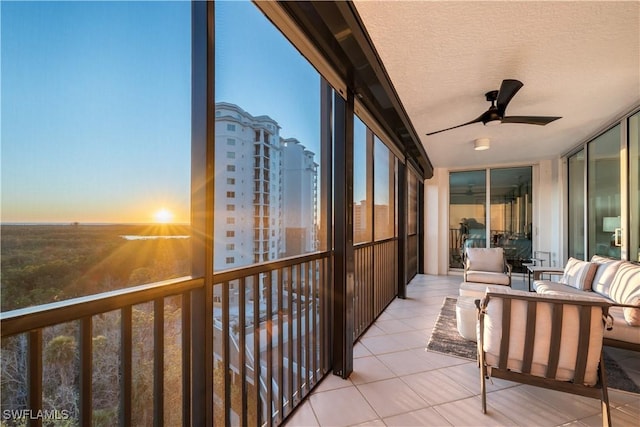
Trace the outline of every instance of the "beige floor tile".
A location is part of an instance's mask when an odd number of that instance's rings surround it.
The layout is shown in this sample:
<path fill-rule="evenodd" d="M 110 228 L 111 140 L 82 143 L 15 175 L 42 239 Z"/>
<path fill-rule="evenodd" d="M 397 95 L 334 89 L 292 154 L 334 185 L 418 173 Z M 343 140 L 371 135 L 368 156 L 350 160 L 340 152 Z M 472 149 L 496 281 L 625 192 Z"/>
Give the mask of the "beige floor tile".
<path fill-rule="evenodd" d="M 293 414 L 287 421 L 287 426 L 294 427 L 318 427 L 320 426 L 313 412 L 310 402 L 308 400 L 301 405 L 301 406 L 297 408 Z"/>
<path fill-rule="evenodd" d="M 386 335 L 384 331 L 377 327 L 377 325 L 373 324 L 366 331 L 363 337 L 361 338 L 366 338 L 370 337 Z"/>
<path fill-rule="evenodd" d="M 352 427 L 384 427 L 386 426 L 384 422 L 380 419 L 376 419 L 376 420 L 367 421 L 363 423 L 356 425 Z"/>
<path fill-rule="evenodd" d="M 517 421 L 518 425 L 543 427 L 546 426 L 558 426 L 576 419 L 550 406 L 546 402 L 542 402 L 532 396 L 523 389 L 523 386 L 519 386 L 488 393 L 487 394 L 487 403 L 509 418 Z M 583 415 L 589 416 L 594 411 L 590 411 Z"/>
<path fill-rule="evenodd" d="M 311 405 L 319 423 L 322 426 L 346 426 L 363 423 L 367 421 L 378 419 L 379 417 L 355 386 L 318 393 L 314 393 L 309 397 Z"/>
<path fill-rule="evenodd" d="M 428 342 L 429 336 L 430 331 L 422 330 L 418 331 L 414 330 L 409 331 L 396 333 L 393 335 L 394 339 L 404 345 L 408 349 L 419 349 L 424 350 Z"/>
<path fill-rule="evenodd" d="M 313 391 L 312 393 L 324 392 L 325 391 L 338 389 L 353 386 L 351 378 L 343 379 L 339 376 L 329 373 L 318 385 Z"/>
<path fill-rule="evenodd" d="M 455 382 L 468 389 L 475 394 L 480 394 L 480 372 L 476 362 L 470 362 L 443 369 L 442 372 L 455 381 Z M 487 391 L 489 392 L 511 387 L 517 386 L 517 383 L 512 382 L 496 378 L 491 378 L 486 380 Z"/>
<path fill-rule="evenodd" d="M 400 332 L 410 331 L 411 329 L 408 325 L 400 320 L 396 319 L 390 320 L 380 320 L 376 321 L 376 326 L 380 328 L 386 334 L 394 334 Z"/>
<path fill-rule="evenodd" d="M 404 344 L 394 339 L 393 335 L 378 335 L 376 336 L 367 336 L 363 337 L 360 341 L 372 354 L 376 355 L 405 350 L 406 348 Z"/>
<path fill-rule="evenodd" d="M 436 369 L 438 366 L 434 364 L 432 355 L 422 348 L 414 349 L 380 355 L 378 357 L 384 364 L 398 376 L 402 376 Z"/>
<path fill-rule="evenodd" d="M 516 426 L 516 422 L 512 420 L 490 405 L 488 406 L 486 415 L 482 413 L 481 400 L 478 396 L 468 398 L 446 403 L 432 407 L 436 411 L 452 425 L 457 426 Z"/>
<path fill-rule="evenodd" d="M 640 423 L 640 418 L 618 409 L 612 409 L 611 414 L 612 426 L 617 427 L 637 427 Z M 590 426 L 598 427 L 602 426 L 602 419 L 600 414 L 585 418 L 581 418 L 579 421 L 585 425 Z"/>
<path fill-rule="evenodd" d="M 550 407 L 552 407 L 565 414 L 571 419 L 578 419 L 593 414 L 597 414 L 601 413 L 601 405 L 599 400 L 582 396 L 572 395 L 572 394 L 526 385 L 521 388 L 527 393 L 531 395 L 533 399 L 543 402 Z"/>
<path fill-rule="evenodd" d="M 371 356 L 372 354 L 366 347 L 359 342 L 355 344 L 354 345 L 354 359 L 358 358 L 363 357 Z"/>
<path fill-rule="evenodd" d="M 405 376 L 401 379 L 408 384 L 416 393 L 432 405 L 435 405 L 456 400 L 462 399 L 473 396 L 473 393 L 466 388 L 457 383 L 440 370 L 436 370 Z"/>
<path fill-rule="evenodd" d="M 427 314 L 423 315 L 413 316 L 409 318 L 399 319 L 404 323 L 408 325 L 411 329 L 416 330 L 421 330 L 425 332 L 428 338 L 432 330 L 438 315 L 438 313 L 431 314 Z"/>
<path fill-rule="evenodd" d="M 352 373 L 349 378 L 353 384 L 362 384 L 377 381 L 394 377 L 395 375 L 384 363 L 374 356 L 370 356 L 357 359 L 354 360 L 354 368 Z"/>
<path fill-rule="evenodd" d="M 436 411 L 432 408 L 426 408 L 386 418 L 384 420 L 385 425 L 389 427 L 408 427 L 439 426 L 450 426 L 450 423 Z"/>
<path fill-rule="evenodd" d="M 422 399 L 405 383 L 397 378 L 393 378 L 386 380 L 364 384 L 357 386 L 362 394 L 380 417 L 384 418 L 403 413 L 423 408 L 428 406 L 427 402 Z"/>

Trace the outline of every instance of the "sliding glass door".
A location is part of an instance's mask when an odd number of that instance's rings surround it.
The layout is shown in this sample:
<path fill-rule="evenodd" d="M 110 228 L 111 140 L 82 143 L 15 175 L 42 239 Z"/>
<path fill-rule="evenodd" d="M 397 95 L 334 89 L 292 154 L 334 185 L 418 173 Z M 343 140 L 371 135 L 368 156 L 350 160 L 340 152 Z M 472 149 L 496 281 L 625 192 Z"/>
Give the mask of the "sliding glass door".
<path fill-rule="evenodd" d="M 450 232 L 449 241 L 449 268 L 463 268 L 462 256 L 465 247 L 486 247 L 486 176 L 486 170 L 478 170 L 476 171 L 452 172 L 449 179 L 450 189 L 449 228 Z"/>
<path fill-rule="evenodd" d="M 524 167 L 502 168 L 457 172 L 451 172 L 449 176 L 450 195 L 449 214 L 449 268 L 463 268 L 464 249 L 472 247 L 504 247 L 507 260 L 513 267 L 513 272 L 524 272 L 523 263 L 531 260 L 532 252 L 532 166 Z"/>
<path fill-rule="evenodd" d="M 490 174 L 490 247 L 503 247 L 508 261 L 512 266 L 514 272 L 524 272 L 523 263 L 531 261 L 532 249 L 532 167 L 527 167 L 491 169 Z"/>
<path fill-rule="evenodd" d="M 568 180 L 569 184 L 568 191 L 568 213 L 569 217 L 568 226 L 568 256 L 580 259 L 584 259 L 585 253 L 585 150 L 583 149 L 568 158 Z"/>
<path fill-rule="evenodd" d="M 629 162 L 629 221 L 630 225 L 629 242 L 629 259 L 640 261 L 640 113 L 637 113 L 628 119 Z"/>
<path fill-rule="evenodd" d="M 594 255 L 600 255 L 620 259 L 622 246 L 622 235 L 621 216 L 622 212 L 621 189 L 621 126 L 617 125 L 590 142 L 587 147 L 588 153 L 588 163 L 587 167 L 588 185 L 588 248 L 589 258 Z"/>

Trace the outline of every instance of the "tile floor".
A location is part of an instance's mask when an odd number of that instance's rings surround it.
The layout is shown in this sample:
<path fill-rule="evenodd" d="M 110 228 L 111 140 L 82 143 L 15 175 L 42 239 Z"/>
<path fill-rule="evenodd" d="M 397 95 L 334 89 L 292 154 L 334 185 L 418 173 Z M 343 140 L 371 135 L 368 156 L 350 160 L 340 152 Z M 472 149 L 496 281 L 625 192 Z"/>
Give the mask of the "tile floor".
<path fill-rule="evenodd" d="M 457 296 L 461 277 L 417 275 L 407 289 L 407 298 L 394 300 L 354 346 L 354 370 L 347 381 L 330 374 L 317 386 L 308 398 L 285 423 L 286 427 L 309 426 L 555 426 L 601 426 L 600 404 L 597 400 L 494 379 L 488 385 L 488 413 L 482 415 L 478 369 L 475 362 L 426 351 L 425 347 L 445 296 Z M 612 390 L 609 394 L 612 415 L 612 424 L 617 427 L 640 425 L 640 395 Z M 640 358 L 638 353 L 621 351 L 614 355 L 636 382 L 640 382 Z M 526 289 L 526 279 L 516 278 L 513 284 L 513 288 Z"/>

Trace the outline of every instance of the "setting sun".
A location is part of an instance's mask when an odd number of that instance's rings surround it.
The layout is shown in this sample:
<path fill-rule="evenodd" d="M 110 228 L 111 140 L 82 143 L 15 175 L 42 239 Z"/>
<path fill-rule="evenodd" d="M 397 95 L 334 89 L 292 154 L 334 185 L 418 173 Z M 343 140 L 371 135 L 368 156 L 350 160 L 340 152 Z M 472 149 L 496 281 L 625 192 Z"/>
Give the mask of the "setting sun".
<path fill-rule="evenodd" d="M 164 208 L 162 208 L 154 213 L 154 218 L 155 222 L 160 223 L 167 223 L 171 222 L 173 218 L 173 214 L 168 210 Z"/>

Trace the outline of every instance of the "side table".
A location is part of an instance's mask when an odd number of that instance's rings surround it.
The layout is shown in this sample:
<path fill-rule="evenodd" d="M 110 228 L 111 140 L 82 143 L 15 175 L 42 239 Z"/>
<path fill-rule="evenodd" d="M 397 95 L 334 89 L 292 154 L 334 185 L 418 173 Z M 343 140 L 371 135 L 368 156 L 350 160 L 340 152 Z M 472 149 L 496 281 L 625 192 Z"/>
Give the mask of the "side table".
<path fill-rule="evenodd" d="M 558 274 L 562 274 L 564 272 L 564 268 L 557 267 L 541 266 L 531 265 L 527 265 L 528 277 L 528 289 L 531 293 L 532 289 L 531 287 L 532 277 L 533 274 L 533 280 L 539 280 L 541 275 L 544 273 Z"/>

